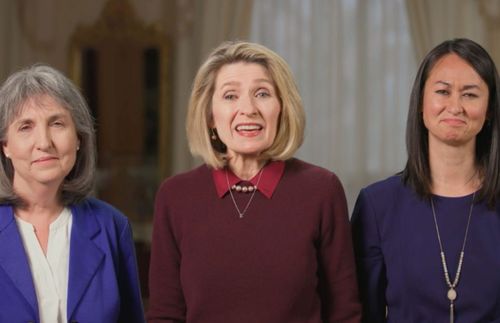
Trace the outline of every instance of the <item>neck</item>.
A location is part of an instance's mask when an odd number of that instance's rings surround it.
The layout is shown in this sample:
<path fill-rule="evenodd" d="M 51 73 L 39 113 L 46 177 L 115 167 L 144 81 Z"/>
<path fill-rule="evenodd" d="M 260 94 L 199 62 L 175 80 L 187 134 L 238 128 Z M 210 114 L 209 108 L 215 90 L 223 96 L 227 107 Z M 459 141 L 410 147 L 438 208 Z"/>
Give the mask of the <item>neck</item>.
<path fill-rule="evenodd" d="M 262 168 L 265 165 L 266 161 L 261 160 L 254 158 L 247 158 L 243 156 L 235 156 L 228 159 L 228 166 L 235 175 L 241 179 L 245 180 L 249 180 L 255 176 Z"/>
<path fill-rule="evenodd" d="M 49 223 L 59 215 L 63 207 L 63 206 L 60 200 L 58 187 L 57 189 L 47 185 L 39 185 L 35 187 L 29 186 L 23 186 L 17 187 L 14 184 L 15 191 L 24 201 L 27 205 L 15 209 L 16 215 L 24 220 L 33 224 L 38 223 Z"/>
<path fill-rule="evenodd" d="M 429 161 L 431 173 L 432 185 L 432 193 L 444 196 L 462 196 L 470 194 L 476 191 L 480 185 L 480 176 L 475 161 L 475 143 L 459 147 L 450 146 L 443 143 L 429 141 Z"/>

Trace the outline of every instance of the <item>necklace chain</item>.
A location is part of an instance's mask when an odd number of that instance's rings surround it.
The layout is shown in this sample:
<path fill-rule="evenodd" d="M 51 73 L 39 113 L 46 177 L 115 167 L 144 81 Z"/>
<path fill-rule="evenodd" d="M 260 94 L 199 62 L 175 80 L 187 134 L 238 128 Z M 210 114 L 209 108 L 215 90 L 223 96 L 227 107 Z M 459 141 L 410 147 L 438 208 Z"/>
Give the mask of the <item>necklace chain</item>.
<path fill-rule="evenodd" d="M 445 278 L 446 283 L 449 288 L 447 293 L 447 297 L 450 302 L 450 323 L 454 323 L 454 301 L 457 296 L 456 287 L 458 284 L 462 268 L 464 256 L 464 252 L 466 244 L 471 218 L 472 213 L 474 205 L 475 192 L 472 197 L 471 205 L 469 211 L 468 217 L 467 224 L 461 250 L 456 273 L 452 283 L 449 276 L 448 268 L 445 255 L 441 238 L 435 210 L 434 202 L 432 196 L 430 199 L 432 212 L 440 250 L 441 261 Z"/>
<path fill-rule="evenodd" d="M 230 195 L 232 201 L 237 211 L 239 218 L 243 218 L 251 203 L 254 197 L 261 179 L 263 172 L 264 168 L 262 168 L 259 173 L 259 177 L 258 177 L 256 185 L 253 187 L 255 188 L 252 193 L 243 211 L 241 211 L 236 202 L 231 188 L 229 184 L 228 173 L 227 168 L 225 172 L 227 185 Z"/>

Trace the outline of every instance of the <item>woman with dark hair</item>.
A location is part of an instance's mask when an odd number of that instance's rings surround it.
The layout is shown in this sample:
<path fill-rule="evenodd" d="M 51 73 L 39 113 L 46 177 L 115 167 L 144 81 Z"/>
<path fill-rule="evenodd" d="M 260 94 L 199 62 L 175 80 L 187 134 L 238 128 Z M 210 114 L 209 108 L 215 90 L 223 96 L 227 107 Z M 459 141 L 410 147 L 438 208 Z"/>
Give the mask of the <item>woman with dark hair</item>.
<path fill-rule="evenodd" d="M 500 322 L 500 213 L 500 154 L 499 139 L 500 121 L 499 80 L 496 66 L 488 54 L 479 44 L 467 39 L 454 39 L 442 43 L 429 52 L 420 66 L 413 86 L 408 117 L 406 138 L 408 154 L 407 166 L 401 173 L 362 189 L 358 198 L 352 219 L 353 234 L 365 322 Z"/>
<path fill-rule="evenodd" d="M 361 313 L 358 297 L 351 236 L 343 187 L 336 175 L 329 171 L 294 158 L 294 154 L 302 142 L 305 123 L 302 102 L 289 67 L 279 55 L 259 44 L 238 41 L 223 43 L 212 52 L 198 71 L 191 94 L 187 117 L 187 133 L 191 151 L 204 159 L 205 164 L 189 172 L 171 177 L 162 184 L 157 194 L 151 252 L 149 322 L 190 323 L 293 323 L 359 322 Z"/>
<path fill-rule="evenodd" d="M 84 99 L 69 79 L 50 66 L 36 65 L 14 73 L 8 78 L 0 89 L 0 138 L 2 145 L 0 156 L 0 263 L 0 322 L 64 323 L 69 322 L 144 322 L 131 228 L 126 217 L 110 205 L 90 197 L 95 177 L 95 145 L 93 121 Z"/>

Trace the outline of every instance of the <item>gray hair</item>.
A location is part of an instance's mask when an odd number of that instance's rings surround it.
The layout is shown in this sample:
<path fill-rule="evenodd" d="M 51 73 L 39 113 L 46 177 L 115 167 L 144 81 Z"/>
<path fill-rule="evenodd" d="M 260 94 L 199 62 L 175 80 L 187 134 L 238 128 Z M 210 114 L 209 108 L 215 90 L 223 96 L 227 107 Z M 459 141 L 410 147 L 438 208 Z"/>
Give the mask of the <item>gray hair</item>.
<path fill-rule="evenodd" d="M 22 111 L 25 102 L 29 99 L 44 95 L 48 95 L 63 107 L 68 110 L 74 122 L 80 145 L 73 168 L 61 184 L 60 193 L 61 202 L 65 205 L 77 203 L 87 197 L 92 191 L 95 179 L 96 155 L 96 150 L 93 119 L 85 100 L 75 85 L 59 71 L 47 65 L 37 64 L 21 70 L 11 75 L 3 84 L 0 89 L 0 140 L 2 144 L 6 142 L 8 127 Z M 14 192 L 13 184 L 14 170 L 11 162 L 2 151 L 0 155 L 0 204 L 26 205 L 24 200 Z"/>

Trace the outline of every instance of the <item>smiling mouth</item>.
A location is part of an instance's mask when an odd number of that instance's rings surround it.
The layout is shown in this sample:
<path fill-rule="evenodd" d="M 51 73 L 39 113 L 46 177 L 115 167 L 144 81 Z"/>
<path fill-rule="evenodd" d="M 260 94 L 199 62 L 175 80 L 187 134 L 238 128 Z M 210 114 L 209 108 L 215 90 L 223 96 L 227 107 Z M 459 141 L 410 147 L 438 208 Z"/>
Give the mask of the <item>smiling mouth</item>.
<path fill-rule="evenodd" d="M 258 125 L 254 124 L 256 125 L 240 125 L 236 126 L 235 130 L 239 132 L 248 131 L 258 131 L 263 129 L 264 128 L 260 125 Z"/>

